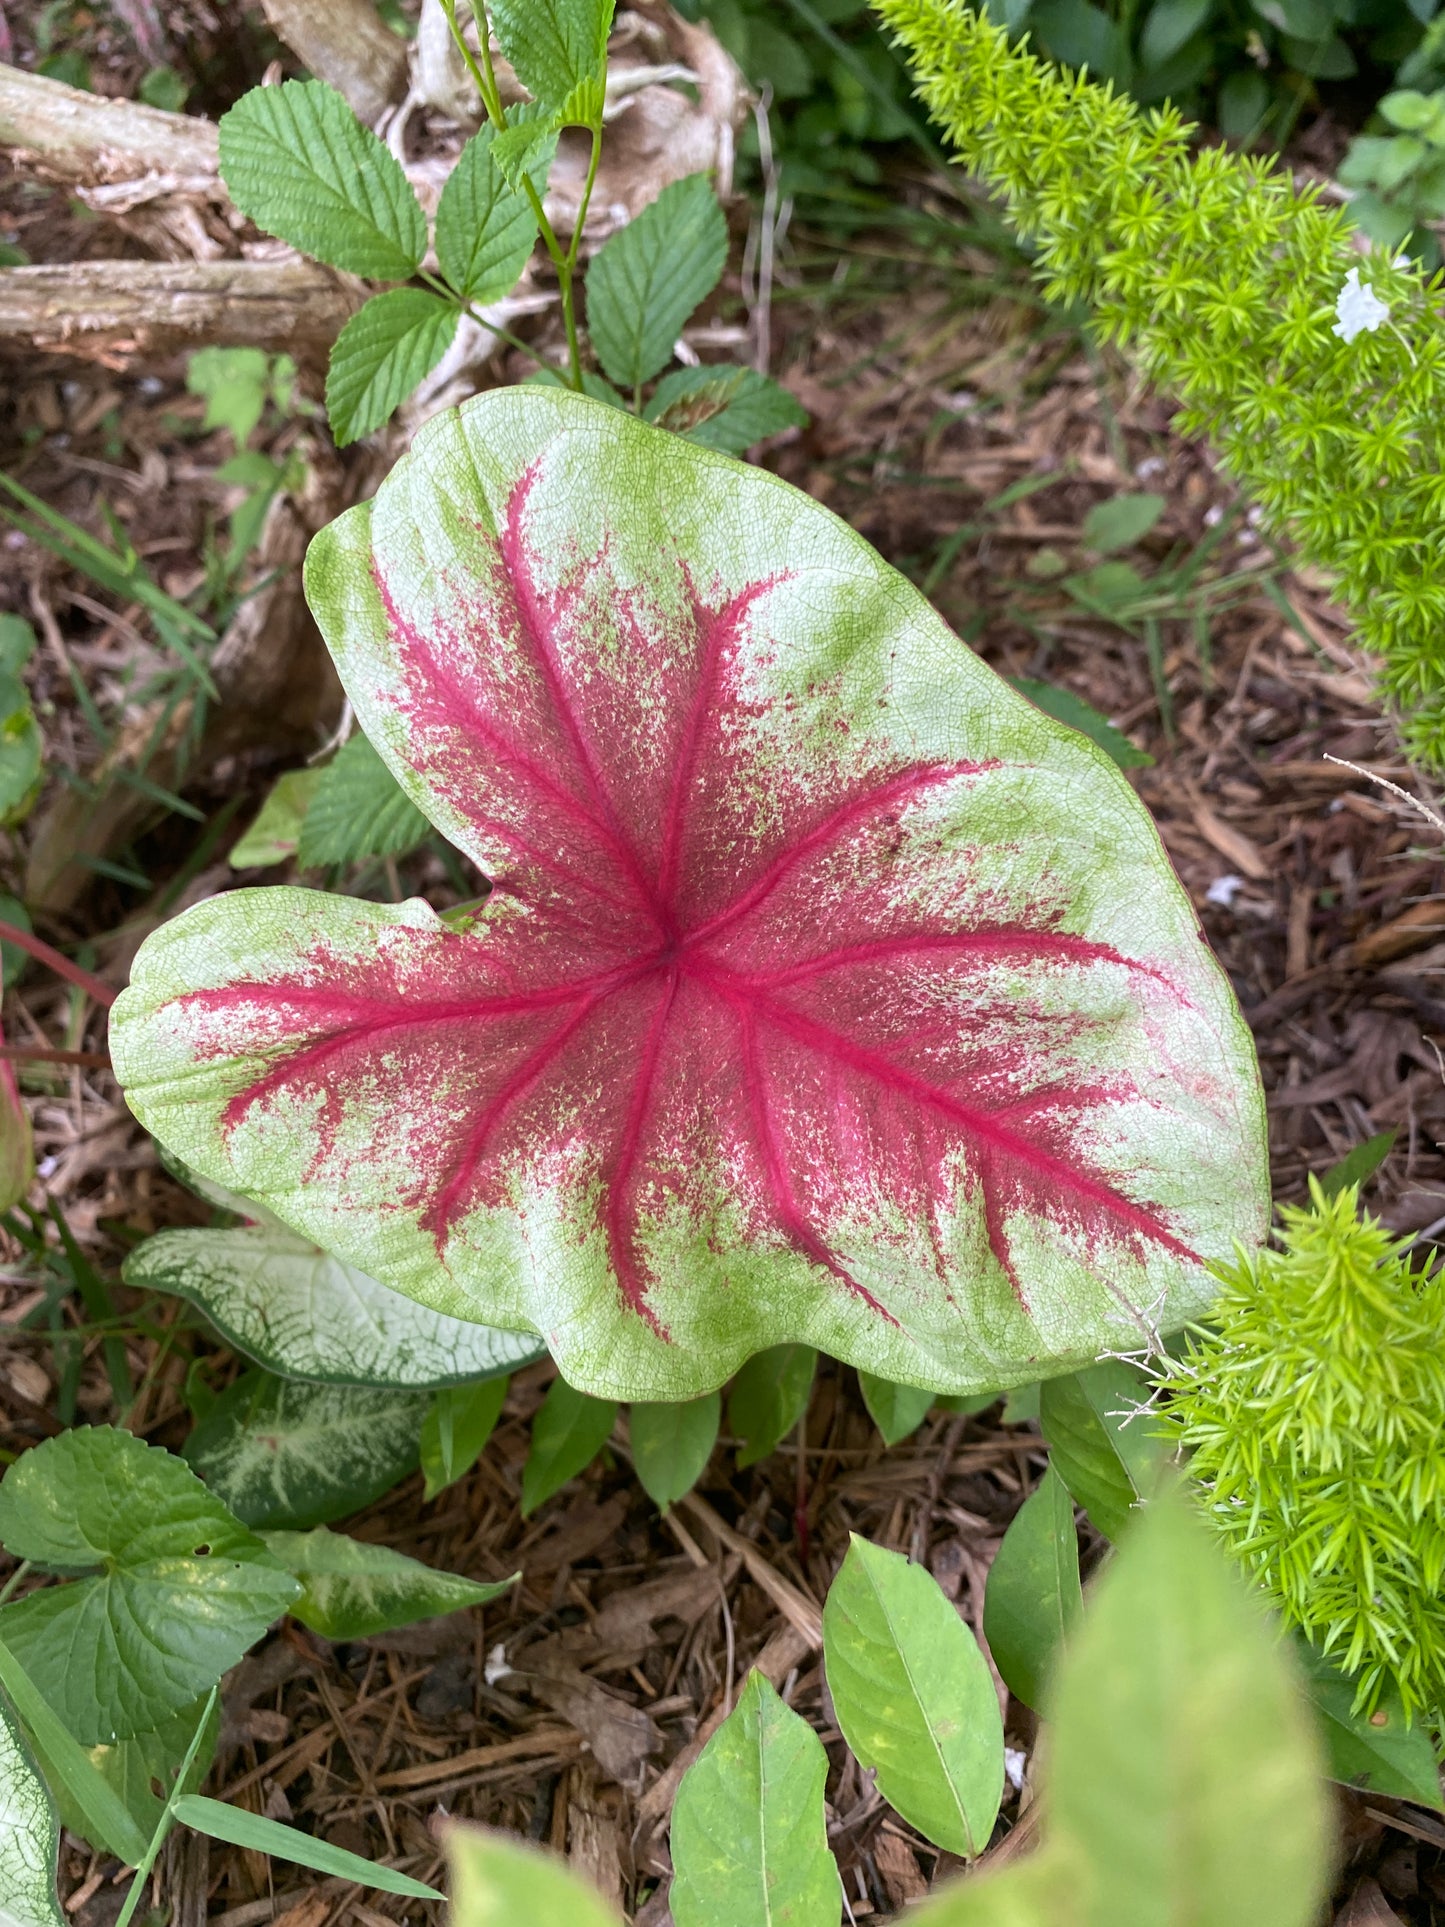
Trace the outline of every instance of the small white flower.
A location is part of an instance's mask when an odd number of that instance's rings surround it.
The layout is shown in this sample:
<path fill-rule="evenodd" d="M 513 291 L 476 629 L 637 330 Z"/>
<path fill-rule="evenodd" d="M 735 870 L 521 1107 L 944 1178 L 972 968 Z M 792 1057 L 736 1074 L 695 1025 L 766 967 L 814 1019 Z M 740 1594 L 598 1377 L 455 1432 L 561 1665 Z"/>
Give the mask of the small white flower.
<path fill-rule="evenodd" d="M 1207 903 L 1226 908 L 1232 908 L 1237 895 L 1244 887 L 1244 880 L 1237 875 L 1227 874 L 1214 880 L 1208 888 L 1205 899 Z"/>
<path fill-rule="evenodd" d="M 1389 307 L 1370 286 L 1361 285 L 1359 269 L 1351 269 L 1336 302 L 1337 322 L 1331 331 L 1350 344 L 1361 331 L 1375 331 L 1389 316 Z"/>
<path fill-rule="evenodd" d="M 501 1679 L 510 1675 L 513 1671 L 506 1659 L 504 1644 L 499 1642 L 488 1653 L 483 1672 L 485 1683 L 490 1687 L 495 1687 Z"/>
<path fill-rule="evenodd" d="M 1027 1762 L 1027 1753 L 1006 1747 L 1004 1753 L 1005 1770 L 1008 1781 L 1016 1791 L 1021 1791 Z"/>

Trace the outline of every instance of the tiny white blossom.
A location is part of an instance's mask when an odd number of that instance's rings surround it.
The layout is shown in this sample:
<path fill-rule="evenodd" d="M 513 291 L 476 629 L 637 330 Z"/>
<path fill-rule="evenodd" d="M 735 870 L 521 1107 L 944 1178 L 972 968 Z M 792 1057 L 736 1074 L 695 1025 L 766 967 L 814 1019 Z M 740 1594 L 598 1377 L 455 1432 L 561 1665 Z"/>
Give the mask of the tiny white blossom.
<path fill-rule="evenodd" d="M 1226 908 L 1232 908 L 1237 895 L 1244 887 L 1244 880 L 1237 875 L 1227 874 L 1214 880 L 1207 889 L 1205 899 L 1207 903 Z"/>
<path fill-rule="evenodd" d="M 1336 302 L 1337 322 L 1331 331 L 1350 344 L 1361 331 L 1375 331 L 1389 316 L 1389 306 L 1375 293 L 1374 289 L 1361 283 L 1359 269 L 1351 269 Z"/>

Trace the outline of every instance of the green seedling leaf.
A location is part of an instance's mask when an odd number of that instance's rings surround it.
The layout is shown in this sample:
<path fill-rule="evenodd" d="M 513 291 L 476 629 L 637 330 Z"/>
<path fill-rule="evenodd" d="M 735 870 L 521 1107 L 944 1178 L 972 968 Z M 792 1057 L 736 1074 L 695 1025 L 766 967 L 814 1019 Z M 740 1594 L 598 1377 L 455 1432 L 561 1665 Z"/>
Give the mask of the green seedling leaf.
<path fill-rule="evenodd" d="M 727 260 L 728 226 L 708 175 L 695 174 L 672 183 L 597 252 L 587 274 L 587 318 L 592 341 L 608 378 L 628 391 L 657 375 L 671 358 L 675 342 L 688 318 L 718 283 Z"/>
<path fill-rule="evenodd" d="M 294 1383 L 252 1370 L 222 1394 L 185 1442 L 185 1458 L 204 1481 L 248 1524 L 258 1529 L 306 1529 L 354 1513 L 383 1495 L 418 1466 L 419 1433 L 428 1402 L 426 1393 L 345 1385 Z"/>
<path fill-rule="evenodd" d="M 1031 678 L 1009 677 L 1007 682 L 1045 713 L 1083 734 L 1105 751 L 1120 769 L 1151 767 L 1156 760 L 1149 753 L 1140 749 L 1095 708 L 1066 688 Z"/>
<path fill-rule="evenodd" d="M 326 264 L 371 280 L 408 280 L 420 264 L 427 245 L 426 219 L 398 161 L 375 134 L 363 127 L 340 94 L 320 81 L 294 81 L 250 90 L 220 119 L 220 170 L 233 202 L 261 228 Z"/>
<path fill-rule="evenodd" d="M 1442 1810 L 1440 1773 L 1428 1727 L 1407 1720 L 1397 1691 L 1387 1686 L 1374 1713 L 1355 1709 L 1357 1680 L 1342 1673 L 1331 1660 L 1298 1635 L 1292 1642 L 1292 1651 L 1319 1719 L 1326 1750 L 1329 1777 L 1350 1786 Z"/>
<path fill-rule="evenodd" d="M 827 1841 L 823 1799 L 828 1762 L 823 1746 L 807 1722 L 789 1709 L 760 1672 L 752 1671 L 733 1711 L 709 1740 L 679 1785 L 671 1821 L 671 1849 L 675 1875 L 668 1900 L 676 1927 L 837 1927 L 841 1912 L 839 1874 Z"/>
<path fill-rule="evenodd" d="M 422 289 L 396 288 L 372 297 L 346 324 L 332 348 L 326 380 L 326 405 L 333 438 L 338 447 L 348 445 L 380 427 L 441 359 L 455 337 L 460 312 L 448 302 Z"/>
<path fill-rule="evenodd" d="M 607 46 L 615 0 L 492 0 L 490 16 L 498 41 L 520 80 L 543 108 L 565 122 L 580 125 L 600 124 Z"/>
<path fill-rule="evenodd" d="M 512 186 L 493 156 L 496 131 L 488 124 L 466 143 L 442 191 L 436 217 L 436 249 L 442 273 L 459 296 L 482 306 L 509 294 L 525 269 L 538 236 L 538 223 L 529 201 Z M 555 148 L 555 133 L 545 129 L 527 164 L 540 195 Z"/>
<path fill-rule="evenodd" d="M 596 1458 L 610 1436 L 617 1419 L 617 1407 L 614 1401 L 596 1399 L 578 1390 L 559 1377 L 553 1381 L 533 1421 L 530 1449 L 523 1473 L 521 1511 L 526 1518 Z"/>
<path fill-rule="evenodd" d="M 424 1480 L 424 1499 L 428 1502 L 465 1475 L 478 1461 L 501 1413 L 509 1383 L 508 1376 L 498 1375 L 482 1383 L 446 1387 L 436 1392 L 423 1423 L 420 1442 L 420 1457 Z"/>
<path fill-rule="evenodd" d="M 276 1560 L 300 1582 L 303 1591 L 290 1608 L 291 1615 L 329 1641 L 365 1640 L 399 1627 L 485 1603 L 507 1591 L 518 1575 L 501 1582 L 481 1583 L 432 1568 L 382 1545 L 362 1542 L 319 1526 L 309 1532 L 270 1532 L 263 1537 Z"/>
<path fill-rule="evenodd" d="M 297 854 L 303 825 L 316 790 L 325 772 L 321 767 L 292 770 L 279 778 L 250 827 L 231 848 L 228 861 L 233 869 L 262 868 L 288 861 Z"/>
<path fill-rule="evenodd" d="M 197 1733 L 198 1723 L 206 1716 L 195 1754 L 180 1791 L 198 1791 L 213 1761 L 220 1730 L 219 1697 L 213 1706 L 207 1694 L 162 1723 L 156 1731 L 84 1749 L 84 1754 L 104 1782 L 117 1795 L 144 1840 L 152 1840 Z M 51 1782 L 62 1824 L 97 1850 L 114 1851 L 113 1846 L 73 1798 L 42 1744 L 36 1742 L 37 1757 Z"/>
<path fill-rule="evenodd" d="M 1398 1135 L 1398 1127 L 1390 1127 L 1355 1146 L 1341 1159 L 1320 1176 L 1319 1183 L 1326 1200 L 1333 1199 L 1348 1186 L 1362 1186 L 1381 1166 L 1393 1147 Z"/>
<path fill-rule="evenodd" d="M 705 446 L 737 455 L 789 427 L 805 427 L 811 418 L 794 396 L 777 382 L 751 368 L 704 366 L 674 369 L 661 378 L 644 412 L 647 420 Z"/>
<path fill-rule="evenodd" d="M 736 1462 L 741 1470 L 770 1454 L 805 1416 L 817 1366 L 817 1352 L 807 1345 L 780 1345 L 758 1354 L 741 1367 L 728 1397 L 728 1426 L 741 1445 Z"/>
<path fill-rule="evenodd" d="M 721 1398 L 716 1391 L 690 1401 L 671 1403 L 633 1403 L 629 1413 L 629 1433 L 635 1472 L 646 1493 L 664 1510 L 692 1490 L 708 1464 L 720 1430 Z"/>
<path fill-rule="evenodd" d="M 555 154 L 558 130 L 562 123 L 558 116 L 545 112 L 534 103 L 523 103 L 509 112 L 509 123 L 505 130 L 495 131 L 490 151 L 492 160 L 509 186 L 525 197 L 525 182 L 530 178 L 540 198 Z"/>
<path fill-rule="evenodd" d="M 1211 1927 L 1246 1919 L 1252 1927 L 1311 1927 L 1328 1888 L 1330 1822 L 1320 1750 L 1288 1652 L 1184 1493 L 1167 1487 L 1147 1508 L 1098 1582 L 1052 1691 L 1052 1754 L 1048 1797 L 1055 1836 L 1076 1860 L 1079 1927 Z"/>
<path fill-rule="evenodd" d="M 143 1734 L 205 1692 L 289 1606 L 299 1588 L 262 1546 L 178 1458 L 108 1426 L 61 1433 L 24 1454 L 0 1481 L 0 1540 L 14 1556 L 55 1572 L 87 1575 L 31 1594 L 0 1609 L 0 1635 L 74 1736 L 86 1745 Z"/>
<path fill-rule="evenodd" d="M 896 1384 L 859 1368 L 859 1378 L 865 1404 L 887 1446 L 891 1447 L 910 1437 L 923 1422 L 934 1402 L 934 1393 L 923 1389 Z M 975 1400 L 970 1402 L 975 1409 L 981 1409 Z"/>
<path fill-rule="evenodd" d="M 1082 1597 L 1072 1497 L 1052 1466 L 1008 1527 L 987 1578 L 983 1628 L 994 1663 L 1015 1697 L 1034 1710 L 1042 1712 L 1045 1686 L 1065 1637 L 1082 1611 Z"/>
<path fill-rule="evenodd" d="M 206 407 L 202 423 L 203 431 L 222 426 L 231 432 L 237 449 L 242 451 L 259 423 L 270 392 L 270 363 L 265 351 L 254 347 L 229 347 L 212 345 L 199 349 L 188 358 L 186 382 L 187 391 L 205 398 Z"/>
<path fill-rule="evenodd" d="M 173 1805 L 175 1820 L 207 1836 L 356 1883 L 364 1887 L 420 1899 L 444 1899 L 437 1890 L 398 1871 L 315 1838 L 297 1829 L 203 1796 L 183 1794 Z"/>
<path fill-rule="evenodd" d="M 1108 1360 L 1089 1369 L 1043 1383 L 1040 1399 L 1040 1427 L 1051 1451 L 1051 1463 L 1077 1504 L 1083 1508 L 1098 1531 L 1115 1542 L 1129 1525 L 1134 1507 L 1150 1496 L 1170 1452 L 1167 1444 L 1153 1436 L 1154 1422 L 1144 1407 L 1151 1389 L 1141 1373 L 1121 1360 Z"/>
<path fill-rule="evenodd" d="M 876 1771 L 878 1790 L 900 1814 L 934 1844 L 965 1857 L 976 1857 L 988 1843 L 1004 1786 L 1003 1727 L 991 1673 L 971 1631 L 929 1573 L 900 1555 L 854 1537 L 825 1603 L 823 1619 L 825 1669 L 840 1728 L 860 1764 Z"/>
<path fill-rule="evenodd" d="M 350 865 L 372 856 L 399 855 L 417 847 L 430 833 L 431 825 L 402 790 L 365 735 L 355 733 L 322 772 L 301 832 L 297 859 L 304 868 L 326 864 Z"/>
<path fill-rule="evenodd" d="M 488 392 L 431 420 L 377 494 L 314 539 L 307 588 L 361 726 L 408 797 L 496 888 L 462 921 L 429 908 L 285 887 L 220 893 L 147 937 L 110 1019 L 110 1049 L 129 1104 L 153 1135 L 214 1180 L 257 1199 L 341 1260 L 448 1314 L 545 1334 L 564 1377 L 597 1397 L 689 1398 L 711 1390 L 766 1348 L 802 1343 L 901 1383 L 966 1394 L 1060 1371 L 1201 1315 L 1217 1289 L 1209 1264 L 1262 1237 L 1268 1206 L 1257 1062 L 1248 1031 L 1139 799 L 1105 757 L 1008 689 L 851 530 L 783 480 L 560 389 L 530 384 Z"/>
<path fill-rule="evenodd" d="M 240 1228 L 167 1231 L 146 1240 L 127 1257 L 121 1275 L 130 1286 L 179 1295 L 198 1307 L 229 1343 L 257 1363 L 284 1378 L 339 1385 L 426 1389 L 470 1382 L 505 1373 L 544 1354 L 534 1334 L 502 1330 L 434 1312 L 347 1265 L 268 1217 L 265 1223 Z M 259 1209 L 238 1198 L 233 1206 L 247 1212 Z"/>
<path fill-rule="evenodd" d="M 513 1836 L 456 1824 L 448 1830 L 446 1841 L 451 1877 L 451 1917 L 455 1927 L 551 1927 L 622 1927 L 620 1916 L 607 1906 L 593 1887 L 572 1873 L 562 1859 L 520 1842 Z"/>
<path fill-rule="evenodd" d="M 0 1699 L 0 1921 L 7 1927 L 67 1927 L 56 1892 L 60 1822 L 23 1734 Z"/>

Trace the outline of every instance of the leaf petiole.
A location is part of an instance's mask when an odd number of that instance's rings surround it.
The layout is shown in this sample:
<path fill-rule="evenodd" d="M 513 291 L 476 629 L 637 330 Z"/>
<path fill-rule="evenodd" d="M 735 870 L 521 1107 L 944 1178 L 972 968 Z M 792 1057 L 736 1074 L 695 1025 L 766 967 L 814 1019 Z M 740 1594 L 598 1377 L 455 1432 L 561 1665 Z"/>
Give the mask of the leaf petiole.
<path fill-rule="evenodd" d="M 136 1870 L 115 1927 L 128 1927 L 141 1899 L 152 1869 L 172 1825 L 175 1804 L 180 1797 L 199 1750 L 219 1694 L 219 1685 L 212 1687 L 175 1780 L 152 1835 L 146 1851 Z"/>

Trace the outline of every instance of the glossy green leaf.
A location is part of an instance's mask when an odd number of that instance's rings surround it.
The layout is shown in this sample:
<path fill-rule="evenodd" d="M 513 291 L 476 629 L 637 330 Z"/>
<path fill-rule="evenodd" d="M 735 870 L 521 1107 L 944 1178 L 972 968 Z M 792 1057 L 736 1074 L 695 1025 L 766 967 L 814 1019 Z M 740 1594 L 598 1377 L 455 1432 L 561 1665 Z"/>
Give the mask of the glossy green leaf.
<path fill-rule="evenodd" d="M 420 1429 L 429 1400 L 423 1392 L 286 1381 L 259 1370 L 246 1373 L 216 1402 L 185 1443 L 185 1458 L 204 1481 L 248 1524 L 259 1529 L 305 1529 L 341 1518 L 365 1507 L 404 1479 L 418 1465 Z"/>
<path fill-rule="evenodd" d="M 1105 751 L 1120 769 L 1152 767 L 1155 760 L 1149 753 L 1140 749 L 1091 705 L 1068 688 L 1031 678 L 1008 677 L 1009 684 L 1045 713 L 1083 734 Z"/>
<path fill-rule="evenodd" d="M 976 1857 L 987 1845 L 998 1811 L 1004 1784 L 1003 1729 L 993 1678 L 972 1633 L 931 1575 L 902 1556 L 854 1537 L 825 1603 L 823 1625 L 826 1674 L 841 1731 L 862 1766 L 875 1769 L 878 1789 L 903 1817 L 935 1844 L 961 1856 Z"/>
<path fill-rule="evenodd" d="M 1130 1522 L 1132 1510 L 1151 1493 L 1170 1452 L 1167 1444 L 1154 1436 L 1154 1420 L 1144 1407 L 1151 1389 L 1142 1374 L 1122 1360 L 1109 1360 L 1082 1371 L 1043 1383 L 1040 1400 L 1040 1427 L 1050 1447 L 1051 1465 L 1099 1532 L 1114 1542 Z"/>
<path fill-rule="evenodd" d="M 533 1422 L 529 1453 L 523 1472 L 521 1511 L 527 1517 L 596 1458 L 610 1436 L 617 1419 L 617 1403 L 590 1397 L 559 1377 L 553 1381 Z"/>
<path fill-rule="evenodd" d="M 450 1866 L 451 1916 L 454 1927 L 594 1927 L 623 1927 L 620 1918 L 588 1883 L 571 1872 L 564 1860 L 519 1841 L 515 1836 L 457 1824 L 448 1830 L 446 1841 Z"/>
<path fill-rule="evenodd" d="M 740 1444 L 736 1462 L 741 1470 L 770 1454 L 790 1434 L 806 1413 L 817 1365 L 817 1351 L 806 1345 L 775 1346 L 749 1359 L 737 1375 L 730 1390 L 727 1411 L 729 1428 Z"/>
<path fill-rule="evenodd" d="M 629 1435 L 635 1473 L 647 1494 L 664 1510 L 693 1489 L 707 1465 L 717 1439 L 721 1417 L 721 1397 L 716 1391 L 689 1401 L 662 1403 L 635 1402 L 629 1410 Z"/>
<path fill-rule="evenodd" d="M 266 231 L 326 264 L 369 279 L 407 280 L 419 266 L 427 244 L 427 222 L 397 159 L 374 133 L 363 127 L 340 94 L 320 81 L 291 81 L 250 90 L 220 119 L 220 170 L 234 204 Z"/>
<path fill-rule="evenodd" d="M 322 769 L 302 830 L 297 858 L 304 867 L 326 864 L 351 865 L 369 857 L 401 854 L 417 847 L 430 833 L 430 824 L 399 786 L 365 735 L 359 732 L 350 737 L 332 761 Z"/>
<path fill-rule="evenodd" d="M 300 1582 L 303 1591 L 289 1608 L 291 1615 L 327 1639 L 338 1641 L 362 1640 L 399 1627 L 486 1603 L 507 1591 L 516 1579 L 483 1583 L 429 1567 L 386 1546 L 354 1539 L 321 1526 L 308 1532 L 269 1532 L 263 1537 L 276 1560 Z"/>
<path fill-rule="evenodd" d="M 600 122 L 607 43 L 615 0 L 492 0 L 489 12 L 498 41 L 521 81 L 543 107 L 578 125 Z"/>
<path fill-rule="evenodd" d="M 841 1912 L 839 1874 L 828 1845 L 822 1798 L 829 1760 L 808 1722 L 789 1709 L 760 1672 L 752 1671 L 735 1706 L 682 1778 L 671 1817 L 671 1848 L 675 1876 L 668 1900 L 676 1927 L 838 1927 Z"/>
<path fill-rule="evenodd" d="M 212 1838 L 357 1883 L 363 1887 L 420 1899 L 443 1899 L 439 1891 L 407 1875 L 308 1835 L 300 1830 L 203 1796 L 183 1795 L 173 1804 L 174 1819 Z"/>
<path fill-rule="evenodd" d="M 277 780 L 253 822 L 232 847 L 228 860 L 233 869 L 260 868 L 284 862 L 296 855 L 308 809 L 324 773 L 320 766 L 288 771 Z"/>
<path fill-rule="evenodd" d="M 740 455 L 757 443 L 789 428 L 806 426 L 810 418 L 800 402 L 779 383 L 749 367 L 705 366 L 674 368 L 661 378 L 644 411 L 647 420 L 702 445 Z"/>
<path fill-rule="evenodd" d="M 478 1384 L 466 1384 L 438 1389 L 427 1411 L 420 1436 L 420 1457 L 424 1480 L 424 1499 L 430 1502 L 437 1494 L 459 1480 L 477 1463 L 495 1427 L 508 1391 L 509 1377 L 500 1374 Z"/>
<path fill-rule="evenodd" d="M 1364 1184 L 1383 1163 L 1393 1147 L 1398 1135 L 1398 1127 L 1391 1127 L 1357 1144 L 1341 1159 L 1320 1175 L 1319 1183 L 1326 1199 L 1332 1199 L 1348 1186 Z"/>
<path fill-rule="evenodd" d="M 728 227 L 709 176 L 695 174 L 669 184 L 634 219 L 608 239 L 590 264 L 586 280 L 588 329 L 607 377 L 627 391 L 655 376 L 672 357 L 674 344 L 691 314 L 718 283 L 727 259 Z"/>
<path fill-rule="evenodd" d="M 510 184 L 492 155 L 495 130 L 487 124 L 466 143 L 443 188 L 436 216 L 436 250 L 443 275 L 458 295 L 481 306 L 510 293 L 526 267 L 539 233 L 536 218 L 529 201 Z M 532 165 L 543 181 L 556 143 L 553 136 L 549 145 L 539 146 Z"/>
<path fill-rule="evenodd" d="M 212 1705 L 209 1693 L 168 1718 L 156 1730 L 109 1744 L 99 1744 L 84 1749 L 85 1757 L 122 1803 L 142 1838 L 149 1841 L 161 1820 L 166 1800 L 175 1788 L 203 1715 L 206 1721 L 181 1791 L 199 1791 L 214 1758 L 221 1722 L 219 1699 Z M 55 1769 L 45 1747 L 36 1739 L 36 1755 L 51 1784 L 63 1825 L 97 1849 L 115 1851 L 95 1820 L 72 1797 L 63 1776 Z"/>
<path fill-rule="evenodd" d="M 323 1383 L 392 1388 L 434 1388 L 504 1374 L 544 1354 L 534 1334 L 500 1330 L 432 1311 L 347 1265 L 269 1218 L 266 1222 L 238 1228 L 166 1231 L 147 1239 L 126 1258 L 122 1275 L 132 1287 L 176 1294 L 198 1307 L 232 1346 L 280 1377 Z M 236 1200 L 241 1209 L 261 1209 Z"/>
<path fill-rule="evenodd" d="M 1327 1752 L 1329 1777 L 1349 1786 L 1439 1809 L 1445 1807 L 1434 1745 L 1426 1726 L 1406 1720 L 1397 1691 L 1386 1688 L 1374 1713 L 1355 1709 L 1356 1682 L 1298 1635 L 1292 1642 L 1293 1653 L 1319 1720 Z"/>
<path fill-rule="evenodd" d="M 55 1784 L 63 1789 L 80 1817 L 85 1837 L 103 1844 L 126 1865 L 137 1866 L 146 1852 L 147 1840 L 123 1802 L 67 1728 L 8 1647 L 0 1639 L 0 1682 L 33 1741 L 43 1751 Z"/>
<path fill-rule="evenodd" d="M 180 1460 L 123 1432 L 92 1426 L 60 1434 L 23 1455 L 0 1481 L 0 1540 L 12 1554 L 49 1570 L 87 1575 L 36 1591 L 0 1609 L 0 1636 L 77 1739 L 88 1745 L 143 1734 L 206 1691 L 291 1604 L 297 1584 Z"/>
<path fill-rule="evenodd" d="M 1072 1497 L 1052 1465 L 1010 1524 L 987 1576 L 983 1628 L 996 1667 L 1015 1696 L 1036 1711 L 1042 1711 L 1045 1685 L 1065 1636 L 1083 1607 Z"/>
<path fill-rule="evenodd" d="M 5 1704 L 0 1699 L 0 1922 L 5 1927 L 65 1927 L 56 1885 L 60 1827 L 58 1817 L 25 1739 Z"/>
<path fill-rule="evenodd" d="M 1213 0 L 1153 0 L 1143 24 L 1139 42 L 1140 59 L 1146 68 L 1158 68 L 1173 57 L 1210 18 Z"/>
<path fill-rule="evenodd" d="M 923 1422 L 934 1402 L 934 1394 L 924 1389 L 897 1384 L 859 1368 L 859 1380 L 865 1404 L 886 1445 L 891 1447 L 910 1437 Z"/>
<path fill-rule="evenodd" d="M 453 305 L 428 291 L 407 286 L 373 296 L 344 326 L 331 351 L 325 387 L 326 405 L 333 438 L 338 447 L 352 443 L 383 425 L 397 407 L 442 358 L 455 337 L 460 314 Z"/>
<path fill-rule="evenodd" d="M 1080 1927 L 1213 1927 L 1247 1920 L 1251 1927 L 1312 1927 L 1328 1888 L 1330 1813 L 1322 1778 L 1323 1756 L 1287 1649 L 1183 1492 L 1166 1488 L 1145 1510 L 1096 1586 L 1053 1689 L 1048 1802 L 1054 1831 L 1077 1857 Z"/>

